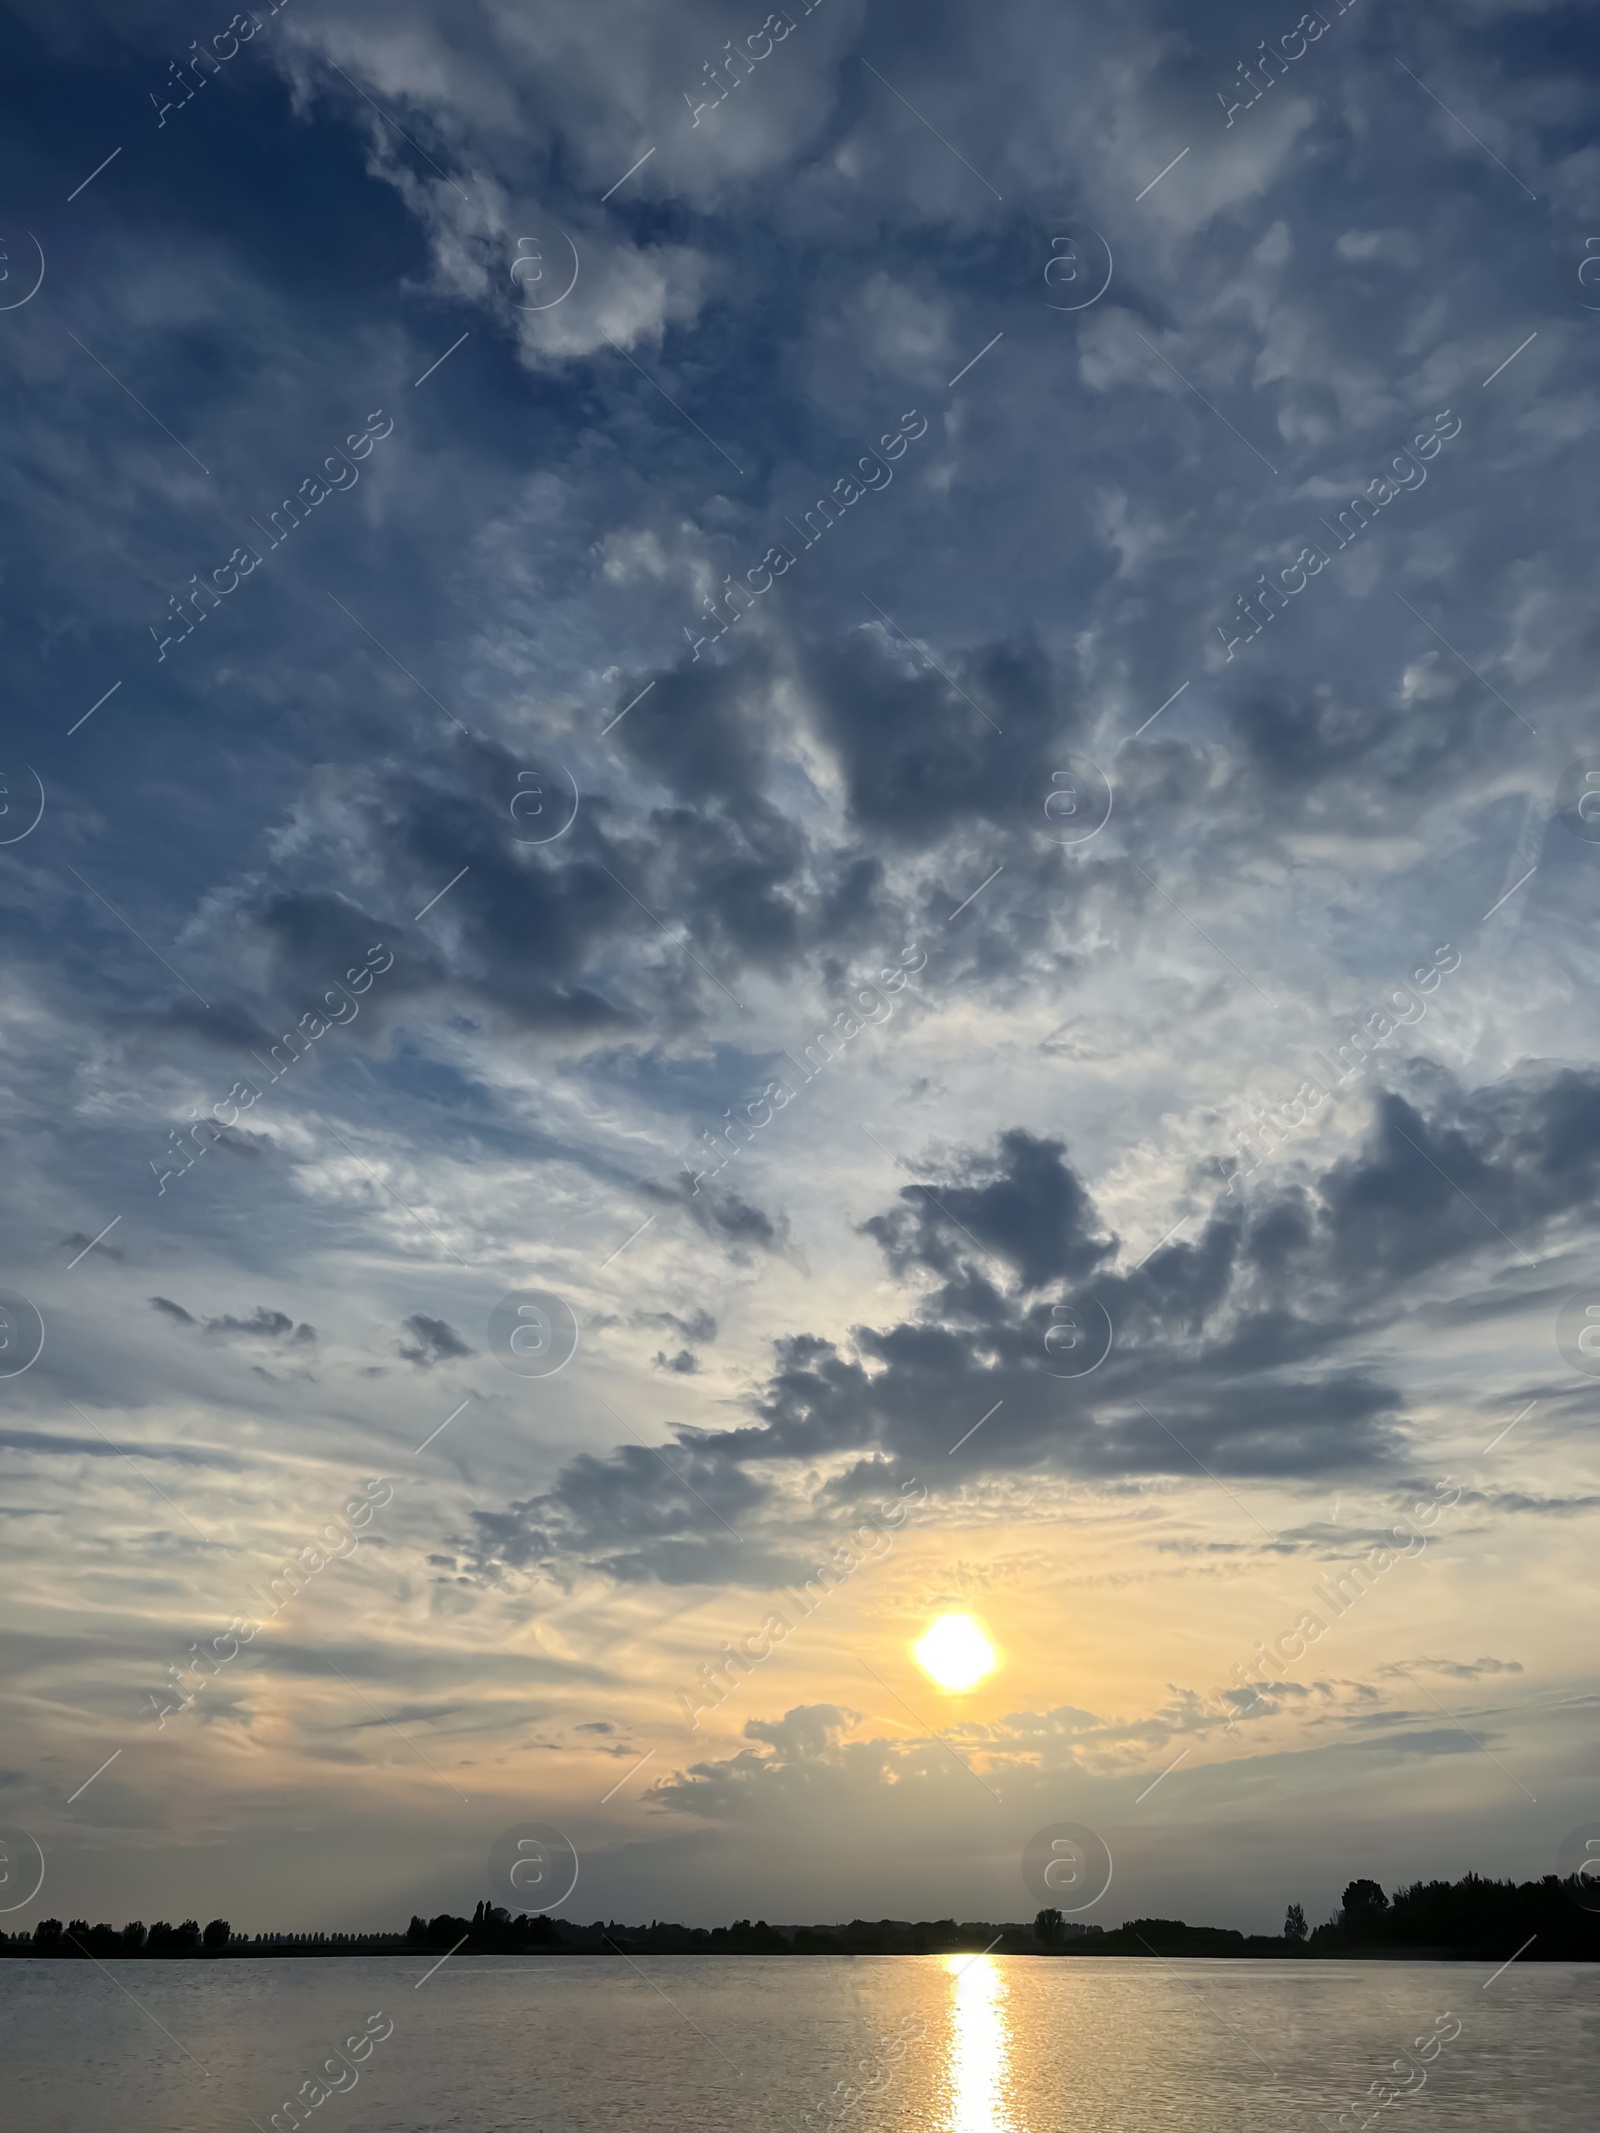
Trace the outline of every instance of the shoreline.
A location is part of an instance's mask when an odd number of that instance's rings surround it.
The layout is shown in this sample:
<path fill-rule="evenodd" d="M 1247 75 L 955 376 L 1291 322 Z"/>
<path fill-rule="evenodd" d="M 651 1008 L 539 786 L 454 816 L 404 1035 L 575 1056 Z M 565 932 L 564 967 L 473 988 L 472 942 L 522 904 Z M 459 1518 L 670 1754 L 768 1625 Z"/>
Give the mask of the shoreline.
<path fill-rule="evenodd" d="M 459 1960 L 492 1957 L 521 1960 L 625 1960 L 639 1956 L 791 1959 L 893 1959 L 936 1960 L 945 1956 L 989 1954 L 1034 1960 L 1249 1960 L 1296 1964 L 1367 1962 L 1458 1964 L 1492 1964 L 1508 1960 L 1498 1948 L 1361 1948 L 1313 1953 L 1298 1950 L 1287 1954 L 1268 1940 L 1265 1946 L 1200 1948 L 1175 1945 L 1053 1948 L 959 1943 L 927 1950 L 846 1947 L 775 1950 L 763 1948 L 650 1948 L 625 1942 L 609 1948 L 516 1948 L 481 1946 L 439 1951 L 431 1947 L 349 1945 L 244 1946 L 226 1950 L 152 1955 L 146 1951 L 110 1956 L 111 1961 L 162 1964 L 267 1960 L 420 1959 L 442 1953 Z M 0 1951 L 0 1958 L 51 1965 L 107 1961 L 107 1957 L 18 1949 Z M 1540 1955 L 1530 1950 L 1513 1958 L 1521 1963 L 1600 1963 L 1600 1953 L 1585 1954 L 1563 1949 Z"/>

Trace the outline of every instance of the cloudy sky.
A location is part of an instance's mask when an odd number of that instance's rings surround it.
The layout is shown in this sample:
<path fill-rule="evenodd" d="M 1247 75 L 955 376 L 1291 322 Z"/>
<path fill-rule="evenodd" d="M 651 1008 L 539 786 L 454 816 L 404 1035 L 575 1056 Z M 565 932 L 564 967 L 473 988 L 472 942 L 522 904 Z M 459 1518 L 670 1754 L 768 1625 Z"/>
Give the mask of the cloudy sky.
<path fill-rule="evenodd" d="M 134 0 L 8 9 L 3 249 L 5 1178 L 0 1438 L 8 1624 L 0 1821 L 44 1848 L 43 1912 L 336 1928 L 473 1904 L 501 1833 L 548 1823 L 578 1852 L 577 1917 L 1031 1916 L 1023 1849 L 1052 1823 L 1086 1824 L 1116 1861 L 1102 1923 L 1144 1911 L 1275 1930 L 1290 1899 L 1323 1916 L 1351 1875 L 1540 1874 L 1593 1808 L 1596 1382 L 1583 1338 L 1586 1284 L 1600 1303 L 1597 872 L 1591 500 L 1600 434 L 1600 154 L 1591 142 L 1596 40 L 1578 7 L 1486 0 L 1418 13 L 1178 6 L 756 5 L 295 0 L 242 17 Z M 973 1617 L 1000 1662 L 967 1694 L 930 1680 L 911 1647 L 941 1614 Z"/>

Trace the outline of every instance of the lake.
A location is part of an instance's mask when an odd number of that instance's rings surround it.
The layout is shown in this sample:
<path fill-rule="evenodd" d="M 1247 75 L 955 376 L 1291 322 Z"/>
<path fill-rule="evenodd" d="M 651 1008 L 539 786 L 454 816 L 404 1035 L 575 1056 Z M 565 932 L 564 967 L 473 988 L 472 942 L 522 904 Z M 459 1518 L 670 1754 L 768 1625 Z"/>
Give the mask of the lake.
<path fill-rule="evenodd" d="M 955 1955 L 919 1957 L 453 1958 L 423 1981 L 427 1959 L 236 1959 L 202 1963 L 0 1961 L 0 2060 L 9 2123 L 33 2133 L 206 2133 L 270 2120 L 332 2054 L 347 2050 L 339 2091 L 297 2117 L 321 2133 L 455 2133 L 455 2129 L 779 2133 L 1177 2133 L 1350 2133 L 1375 2114 L 1378 2127 L 1535 2129 L 1564 2133 L 1590 2119 L 1600 2087 L 1600 1966 L 1518 1963 L 1499 1976 L 1470 1964 L 1030 1959 Z"/>

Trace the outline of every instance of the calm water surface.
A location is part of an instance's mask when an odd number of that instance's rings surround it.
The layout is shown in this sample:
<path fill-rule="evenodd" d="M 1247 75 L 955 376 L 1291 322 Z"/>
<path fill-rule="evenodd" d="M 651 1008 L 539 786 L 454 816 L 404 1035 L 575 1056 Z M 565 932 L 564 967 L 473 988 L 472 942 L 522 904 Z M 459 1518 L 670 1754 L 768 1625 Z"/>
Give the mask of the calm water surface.
<path fill-rule="evenodd" d="M 952 1958 L 455 1959 L 418 1986 L 426 1964 L 408 1959 L 234 1960 L 218 1963 L 0 1962 L 0 2087 L 7 2124 L 29 2133 L 207 2133 L 269 2120 L 347 2037 L 394 2025 L 358 2066 L 355 2084 L 298 2116 L 317 2133 L 466 2133 L 466 2128 L 601 2133 L 626 2125 L 661 2133 L 808 2133 L 892 2133 L 1327 2133 L 1335 2113 L 1355 2104 L 1386 2133 L 1492 2127 L 1558 2133 L 1591 2123 L 1600 2086 L 1600 1968 L 1518 1964 L 1485 1988 L 1486 1969 L 1463 1965 Z M 1424 2069 L 1391 2071 L 1398 2053 L 1442 2036 Z M 1374 2081 L 1414 2091 L 1379 2110 Z"/>

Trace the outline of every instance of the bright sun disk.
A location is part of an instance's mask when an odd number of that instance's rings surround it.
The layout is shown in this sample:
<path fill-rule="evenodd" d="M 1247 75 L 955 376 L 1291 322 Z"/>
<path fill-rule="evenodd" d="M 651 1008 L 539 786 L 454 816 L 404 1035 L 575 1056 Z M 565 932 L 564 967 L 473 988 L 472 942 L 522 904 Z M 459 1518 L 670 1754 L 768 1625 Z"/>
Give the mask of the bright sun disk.
<path fill-rule="evenodd" d="M 949 1614 L 937 1618 L 914 1648 L 914 1655 L 925 1673 L 943 1690 L 959 1693 L 969 1690 L 993 1671 L 998 1662 L 996 1653 L 977 1621 L 969 1615 Z"/>

